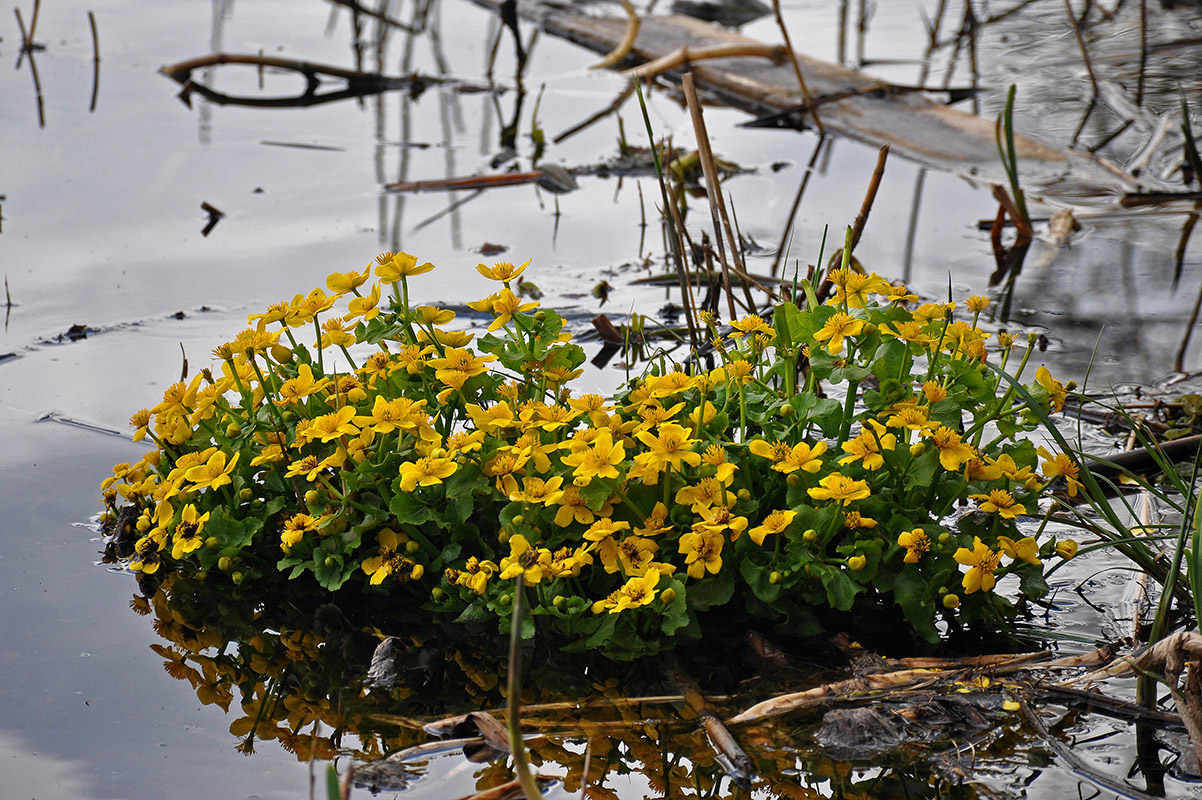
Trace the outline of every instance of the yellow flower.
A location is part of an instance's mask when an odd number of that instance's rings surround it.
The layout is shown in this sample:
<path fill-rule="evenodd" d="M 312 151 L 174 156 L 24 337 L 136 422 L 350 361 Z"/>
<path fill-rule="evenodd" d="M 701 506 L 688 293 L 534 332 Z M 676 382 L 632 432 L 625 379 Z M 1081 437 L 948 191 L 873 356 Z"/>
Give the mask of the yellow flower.
<path fill-rule="evenodd" d="M 129 563 L 129 567 L 133 571 L 149 575 L 155 573 L 161 564 L 161 558 L 159 553 L 160 545 L 153 537 L 148 535 L 139 539 L 135 545 L 134 554 Z"/>
<path fill-rule="evenodd" d="M 625 448 L 621 442 L 614 443 L 611 434 L 608 430 L 601 430 L 588 447 L 563 457 L 562 461 L 565 465 L 573 468 L 574 482 L 579 486 L 587 486 L 593 478 L 616 478 L 620 476 L 616 467 L 625 458 Z"/>
<path fill-rule="evenodd" d="M 389 253 L 387 258 L 378 259 L 376 270 L 376 276 L 385 283 L 394 283 L 405 277 L 411 277 L 428 272 L 435 267 L 429 262 L 418 265 L 416 257 L 406 253 L 393 254 Z"/>
<path fill-rule="evenodd" d="M 923 554 L 929 551 L 930 545 L 929 536 L 920 528 L 916 528 L 910 531 L 904 532 L 898 535 L 897 543 L 908 550 L 903 563 L 917 563 Z"/>
<path fill-rule="evenodd" d="M 654 600 L 656 593 L 656 588 L 662 576 L 658 570 L 648 570 L 643 575 L 632 578 L 622 587 L 611 594 L 604 600 L 596 601 L 592 607 L 593 612 L 598 614 L 605 611 L 612 614 L 620 612 L 628 608 L 635 608 L 649 604 Z"/>
<path fill-rule="evenodd" d="M 726 487 L 722 482 L 713 477 L 706 477 L 693 486 L 686 486 L 678 490 L 674 498 L 676 505 L 689 505 L 693 512 L 697 513 L 716 504 L 725 504 L 726 498 Z"/>
<path fill-rule="evenodd" d="M 650 515 L 645 518 L 642 527 L 635 528 L 633 532 L 637 535 L 645 537 L 663 535 L 671 532 L 673 527 L 668 520 L 668 510 L 664 502 L 657 502 Z"/>
<path fill-rule="evenodd" d="M 536 477 L 524 477 L 522 489 L 509 495 L 511 501 L 545 505 L 548 506 L 556 504 L 562 499 L 564 493 L 561 488 L 564 479 L 558 475 L 546 480 Z"/>
<path fill-rule="evenodd" d="M 1003 553 L 1014 560 L 1021 560 L 1034 565 L 1043 564 L 1038 556 L 1039 548 L 1036 540 L 1032 537 L 1025 537 L 1016 542 L 1007 536 L 998 536 L 998 543 Z"/>
<path fill-rule="evenodd" d="M 521 275 L 521 274 L 532 261 L 528 260 L 518 267 L 509 262 L 498 262 L 491 268 L 481 264 L 477 264 L 477 271 L 483 276 L 492 280 L 500 281 L 506 283 Z"/>
<path fill-rule="evenodd" d="M 704 577 L 706 573 L 717 574 L 722 566 L 721 552 L 725 541 L 721 535 L 710 531 L 694 531 L 681 535 L 678 545 L 678 552 L 686 555 L 687 572 L 690 577 L 697 579 Z"/>
<path fill-rule="evenodd" d="M 903 285 L 891 285 L 884 294 L 888 302 L 900 305 L 906 303 L 918 301 L 919 297 L 909 291 L 907 287 Z"/>
<path fill-rule="evenodd" d="M 583 534 L 583 538 L 589 541 L 596 542 L 601 542 L 611 537 L 616 533 L 630 529 L 630 524 L 625 521 L 616 521 L 609 518 L 602 518 L 593 523 Z"/>
<path fill-rule="evenodd" d="M 424 572 L 423 565 L 417 564 L 397 551 L 401 541 L 397 534 L 389 528 L 384 528 L 378 535 L 379 550 L 377 555 L 364 560 L 361 565 L 361 569 L 370 576 L 370 585 L 379 585 L 392 574 L 403 582 L 420 579 Z"/>
<path fill-rule="evenodd" d="M 870 274 L 865 274 L 850 268 L 839 268 L 831 272 L 829 279 L 836 287 L 836 293 L 829 302 L 833 304 L 845 305 L 855 308 L 865 308 L 868 294 L 887 294 L 894 288 L 880 276 L 874 273 Z"/>
<path fill-rule="evenodd" d="M 962 579 L 962 585 L 966 594 L 971 594 L 979 590 L 989 591 L 997 582 L 992 572 L 998 567 L 1000 560 L 1000 553 L 994 552 L 981 541 L 979 537 L 974 537 L 974 545 L 972 550 L 962 547 L 957 550 L 953 557 L 956 562 L 970 568 Z"/>
<path fill-rule="evenodd" d="M 1044 447 L 1039 447 L 1037 451 L 1038 455 L 1044 459 L 1041 468 L 1044 476 L 1050 479 L 1063 476 L 1067 484 L 1067 490 L 1070 497 L 1075 497 L 1082 486 L 1079 480 L 1079 467 L 1068 454 L 1060 453 L 1053 454 Z"/>
<path fill-rule="evenodd" d="M 960 433 L 941 425 L 930 432 L 933 442 L 938 450 L 940 463 L 945 470 L 952 471 L 958 471 L 963 463 L 976 457 L 977 452 L 971 445 L 963 442 Z"/>
<path fill-rule="evenodd" d="M 783 533 L 789 527 L 796 515 L 796 511 L 788 510 L 774 510 L 766 516 L 762 523 L 748 531 L 750 538 L 758 545 L 762 546 L 767 535 Z"/>
<path fill-rule="evenodd" d="M 1035 373 L 1036 382 L 1048 392 L 1052 414 L 1059 411 L 1064 407 L 1067 396 L 1067 390 L 1061 382 L 1053 378 L 1047 368 L 1040 366 Z"/>
<path fill-rule="evenodd" d="M 973 296 L 968 298 L 965 302 L 966 307 L 971 311 L 975 313 L 979 313 L 989 306 L 991 301 L 988 297 L 982 296 Z"/>
<path fill-rule="evenodd" d="M 534 548 L 522 534 L 513 534 L 509 541 L 511 550 L 510 555 L 502 560 L 500 578 L 507 580 L 521 575 L 526 586 L 534 586 L 541 582 L 544 577 L 550 577 L 550 568 L 552 560 L 552 553 L 547 548 Z"/>
<path fill-rule="evenodd" d="M 810 473 L 816 472 L 822 467 L 820 456 L 827 451 L 826 441 L 820 441 L 811 447 L 808 443 L 803 442 L 791 447 L 784 443 L 778 442 L 769 443 L 763 440 L 753 440 L 749 445 L 749 449 L 753 454 L 774 461 L 772 469 L 787 474 L 800 470 Z"/>
<path fill-rule="evenodd" d="M 430 359 L 427 364 L 436 370 L 435 377 L 440 381 L 449 386 L 454 386 L 457 378 L 458 384 L 457 388 L 461 387 L 466 379 L 484 373 L 488 362 L 495 361 L 496 357 L 491 355 L 477 356 L 467 349 L 456 347 L 448 347 L 441 358 Z"/>
<path fill-rule="evenodd" d="M 1013 519 L 1020 515 L 1026 514 L 1026 508 L 1021 504 L 1016 502 L 1015 498 L 1008 492 L 1004 490 L 991 490 L 988 495 L 984 494 L 969 495 L 971 498 L 982 501 L 980 507 L 982 511 L 989 513 L 998 513 L 1002 518 Z"/>
<path fill-rule="evenodd" d="M 660 547 L 653 540 L 636 536 L 628 536 L 617 543 L 617 554 L 624 574 L 638 576 L 643 575 L 653 561 Z"/>
<path fill-rule="evenodd" d="M 337 299 L 337 296 L 327 296 L 321 288 L 315 288 L 306 295 L 295 295 L 289 306 L 287 314 L 284 321 L 288 327 L 298 327 L 312 320 L 319 314 L 331 308 Z"/>
<path fill-rule="evenodd" d="M 339 295 L 345 294 L 354 290 L 366 283 L 371 271 L 370 263 L 362 273 L 351 271 L 343 273 L 333 273 L 326 277 L 326 285 L 329 290 Z"/>
<path fill-rule="evenodd" d="M 647 454 L 650 467 L 658 472 L 669 468 L 679 473 L 686 464 L 691 467 L 697 467 L 701 461 L 701 454 L 694 452 L 693 448 L 697 440 L 690 437 L 690 431 L 677 423 L 665 423 L 659 426 L 657 436 L 646 430 L 634 434 L 636 438 L 649 448 Z"/>
<path fill-rule="evenodd" d="M 747 527 L 749 523 L 746 517 L 735 515 L 730 508 L 723 504 L 715 504 L 700 510 L 702 521 L 693 524 L 691 529 L 695 532 L 702 531 L 710 531 L 720 535 L 729 532 L 729 538 L 732 543 L 736 541 Z"/>
<path fill-rule="evenodd" d="M 826 321 L 820 330 L 814 334 L 814 339 L 820 343 L 826 342 L 827 350 L 832 354 L 837 354 L 843 351 L 845 337 L 860 335 L 865 322 L 842 312 L 837 312 Z"/>
<path fill-rule="evenodd" d="M 855 481 L 836 472 L 821 479 L 818 487 L 808 489 L 808 495 L 817 500 L 836 500 L 844 506 L 854 501 L 864 499 L 870 496 L 871 492 L 865 481 Z"/>
<path fill-rule="evenodd" d="M 879 331 L 884 335 L 891 336 L 905 342 L 918 345 L 926 349 L 934 345 L 935 337 L 925 332 L 922 324 L 913 320 L 904 320 L 890 323 L 884 323 L 879 326 Z"/>
<path fill-rule="evenodd" d="M 1055 551 L 1057 555 L 1066 560 L 1073 558 L 1077 554 L 1079 547 L 1077 542 L 1072 539 L 1066 539 L 1056 542 Z"/>
<path fill-rule="evenodd" d="M 242 453 L 235 453 L 233 458 L 226 462 L 226 453 L 222 451 L 216 451 L 209 457 L 205 463 L 190 467 L 184 474 L 184 478 L 193 483 L 200 489 L 208 488 L 215 489 L 233 482 L 229 474 L 237 463 Z"/>
<path fill-rule="evenodd" d="M 887 428 L 874 420 L 867 420 L 856 438 L 843 443 L 842 449 L 850 455 L 839 459 L 839 464 L 844 466 L 860 459 L 864 468 L 871 471 L 879 469 L 885 464 L 881 450 L 895 450 L 897 438 L 893 433 L 886 433 Z"/>
<path fill-rule="evenodd" d="M 347 328 L 347 322 L 341 317 L 332 317 L 324 322 L 321 327 L 322 335 L 319 344 L 322 349 L 333 346 L 342 347 L 349 347 L 355 344 L 355 337 Z"/>
<path fill-rule="evenodd" d="M 281 531 L 281 549 L 285 554 L 289 554 L 293 548 L 302 541 L 306 533 L 316 532 L 326 517 L 314 517 L 306 513 L 297 513 L 285 521 Z"/>
<path fill-rule="evenodd" d="M 496 317 L 489 326 L 488 331 L 494 331 L 509 324 L 514 314 L 527 311 L 538 307 L 539 303 L 534 301 L 522 303 L 507 287 L 492 296 L 489 310 Z"/>
<path fill-rule="evenodd" d="M 151 413 L 149 409 L 141 409 L 134 414 L 129 420 L 130 426 L 136 429 L 133 435 L 133 442 L 139 442 L 143 440 L 147 433 L 151 420 Z"/>
<path fill-rule="evenodd" d="M 388 400 L 381 395 L 376 395 L 373 407 L 370 415 L 357 415 L 353 417 L 354 423 L 364 429 L 369 429 L 379 433 L 388 433 L 396 429 L 413 430 L 418 426 L 424 416 L 422 409 L 427 400 L 422 400 L 415 402 L 407 398 Z"/>
<path fill-rule="evenodd" d="M 415 462 L 404 462 L 399 466 L 401 492 L 413 492 L 418 485 L 423 486 L 430 486 L 439 484 L 457 471 L 458 465 L 452 460 L 442 455 L 442 451 L 434 451 L 439 455 L 433 455 L 420 458 Z"/>
<path fill-rule="evenodd" d="M 928 403 L 932 405 L 948 397 L 948 392 L 939 382 L 932 380 L 928 380 L 922 384 L 922 392 Z"/>
<path fill-rule="evenodd" d="M 298 368 L 296 377 L 285 381 L 281 386 L 279 392 L 279 401 L 285 404 L 293 404 L 323 389 L 330 383 L 330 379 L 326 378 L 315 380 L 311 366 L 307 364 L 301 364 Z"/>
<path fill-rule="evenodd" d="M 735 331 L 729 335 L 734 340 L 746 335 L 753 335 L 759 333 L 768 334 L 773 333 L 773 329 L 766 323 L 762 317 L 757 314 L 750 314 L 741 319 L 733 321 L 730 324 Z"/>
<path fill-rule="evenodd" d="M 352 406 L 345 406 L 337 411 L 319 416 L 303 426 L 298 426 L 298 434 L 313 440 L 326 442 L 345 436 L 355 436 L 359 434 L 359 428 L 354 424 L 355 410 Z"/>
<path fill-rule="evenodd" d="M 199 549 L 204 544 L 204 539 L 201 535 L 205 524 L 210 516 L 209 511 L 198 517 L 196 507 L 192 504 L 187 504 L 182 511 L 181 520 L 178 524 L 174 533 L 171 554 L 172 558 L 178 560 L 184 555 Z"/>
<path fill-rule="evenodd" d="M 591 524 L 598 514 L 605 517 L 612 513 L 612 506 L 607 499 L 596 513 L 588 507 L 587 501 L 580 495 L 578 487 L 573 484 L 567 484 L 564 489 L 563 495 L 559 502 L 559 508 L 555 517 L 555 524 L 560 527 L 566 527 L 574 522 L 586 525 Z"/>
<path fill-rule="evenodd" d="M 308 455 L 292 463 L 288 468 L 284 477 L 294 477 L 303 475 L 308 482 L 314 482 L 319 474 L 323 471 L 325 467 L 321 459 L 313 455 Z"/>
<path fill-rule="evenodd" d="M 898 404 L 892 408 L 893 414 L 886 420 L 886 426 L 890 428 L 900 428 L 919 432 L 922 436 L 939 423 L 930 421 L 928 407 L 909 404 Z"/>
<path fill-rule="evenodd" d="M 844 513 L 844 527 L 850 530 L 854 530 L 858 528 L 874 528 L 879 524 L 877 520 L 862 516 L 860 512 L 856 511 L 848 511 Z"/>
<path fill-rule="evenodd" d="M 345 318 L 351 320 L 361 317 L 365 320 L 371 320 L 379 316 L 379 303 L 381 290 L 380 283 L 375 283 L 368 295 L 354 297 L 349 301 Z"/>

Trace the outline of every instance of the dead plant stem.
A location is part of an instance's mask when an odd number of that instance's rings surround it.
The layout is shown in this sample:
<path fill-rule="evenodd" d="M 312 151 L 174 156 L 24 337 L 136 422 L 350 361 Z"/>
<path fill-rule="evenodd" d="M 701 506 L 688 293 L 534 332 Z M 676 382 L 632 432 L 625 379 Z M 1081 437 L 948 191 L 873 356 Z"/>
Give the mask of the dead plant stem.
<path fill-rule="evenodd" d="M 826 133 L 817 109 L 806 84 L 793 48 L 781 11 L 780 0 L 773 0 L 773 9 L 776 22 L 785 44 L 785 50 L 792 66 L 804 99 L 806 107 L 814 121 L 816 127 L 820 136 L 825 137 Z"/>
<path fill-rule="evenodd" d="M 720 261 L 723 271 L 724 283 L 729 295 L 731 265 L 740 272 L 747 273 L 742 258 L 741 245 L 734 233 L 724 199 L 717 168 L 713 155 L 701 106 L 696 90 L 694 77 L 691 70 L 683 76 L 682 85 L 692 120 L 702 169 L 706 182 L 715 234 L 719 247 Z M 744 280 L 742 284 L 749 308 L 754 308 L 755 304 L 748 285 Z M 722 253 L 722 236 L 724 232 L 730 251 L 730 264 Z M 731 305 L 732 320 L 734 318 L 733 299 Z"/>

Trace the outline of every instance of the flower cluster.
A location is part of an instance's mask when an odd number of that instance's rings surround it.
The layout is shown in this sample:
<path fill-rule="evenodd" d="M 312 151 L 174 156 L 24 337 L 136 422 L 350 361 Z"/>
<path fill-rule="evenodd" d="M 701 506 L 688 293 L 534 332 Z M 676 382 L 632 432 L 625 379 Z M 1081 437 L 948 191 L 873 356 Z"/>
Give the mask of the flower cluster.
<path fill-rule="evenodd" d="M 119 464 L 103 487 L 110 517 L 133 532 L 128 566 L 145 577 L 173 571 L 238 584 L 280 572 L 294 579 L 310 574 L 325 590 L 406 593 L 420 613 L 465 622 L 508 619 L 514 591 L 526 591 L 539 623 L 574 649 L 599 649 L 623 658 L 657 651 L 679 636 L 700 636 L 706 611 L 720 607 L 798 634 L 817 633 L 847 611 L 897 609 L 918 635 L 935 640 L 944 624 L 1003 623 L 1013 608 L 993 587 L 1013 573 L 1028 597 L 1044 593 L 1043 559 L 1072 556 L 1073 544 L 1022 535 L 1015 520 L 1031 513 L 1054 477 L 1076 492 L 1077 465 L 1070 457 L 1039 449 L 1020 435 L 1063 405 L 1067 389 L 1041 367 L 1028 385 L 1018 384 L 1031 352 L 1003 333 L 993 337 L 976 325 L 986 299 L 968 298 L 971 321 L 958 317 L 955 303 L 920 304 L 905 288 L 846 268 L 830 275 L 834 291 L 826 304 L 804 283 L 805 303 L 779 303 L 768 319 L 752 313 L 723 329 L 703 315 L 712 350 L 708 365 L 660 363 L 609 398 L 570 391 L 586 357 L 557 314 L 513 292 L 526 264 L 477 267 L 500 288 L 471 307 L 492 317 L 481 336 L 455 328 L 453 310 L 410 303 L 409 280 L 433 268 L 410 255 L 387 253 L 363 270 L 330 275 L 326 285 L 250 317 L 251 327 L 214 350 L 214 366 L 166 390 L 162 404 L 134 414 L 135 437 L 157 445 L 136 464 Z M 976 504 L 957 518 L 958 501 Z"/>

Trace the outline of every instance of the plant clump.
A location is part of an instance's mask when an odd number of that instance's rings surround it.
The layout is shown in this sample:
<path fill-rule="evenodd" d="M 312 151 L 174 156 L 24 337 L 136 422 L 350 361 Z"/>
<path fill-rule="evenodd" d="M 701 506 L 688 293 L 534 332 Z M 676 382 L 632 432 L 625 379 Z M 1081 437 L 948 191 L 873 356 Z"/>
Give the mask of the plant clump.
<path fill-rule="evenodd" d="M 832 272 L 833 296 L 820 304 L 812 285 L 801 282 L 797 301 L 732 321 L 726 334 L 705 314 L 713 363 L 682 366 L 662 358 L 610 398 L 571 391 L 586 357 L 557 314 L 513 293 L 526 264 L 477 267 L 499 289 L 469 306 L 493 318 L 481 336 L 454 328 L 454 311 L 410 302 L 410 281 L 434 268 L 410 255 L 386 253 L 362 271 L 331 274 L 326 285 L 250 316 L 250 327 L 214 350 L 214 366 L 168 388 L 161 403 L 133 415 L 134 438 L 156 445 L 136 464 L 118 464 L 103 486 L 108 530 L 129 543 L 120 555 L 145 583 L 175 572 L 211 583 L 309 579 L 333 595 L 387 594 L 404 615 L 453 622 L 508 621 L 515 591 L 526 591 L 538 627 L 569 650 L 600 650 L 617 659 L 649 654 L 702 634 L 707 620 L 744 621 L 806 636 L 885 610 L 897 610 L 915 635 L 930 641 L 964 626 L 1003 630 L 1015 614 L 1012 592 L 998 593 L 999 581 L 1012 575 L 1025 597 L 1041 597 L 1048 559 L 1072 557 L 1076 544 L 1022 533 L 1017 518 L 1033 514 L 1054 477 L 1075 485 L 1076 461 L 1037 448 L 1023 436 L 1064 403 L 1066 388 L 1041 367 L 1028 384 L 1019 383 L 1032 349 L 1006 333 L 991 335 L 976 325 L 986 299 L 920 305 L 906 289 L 846 267 Z"/>

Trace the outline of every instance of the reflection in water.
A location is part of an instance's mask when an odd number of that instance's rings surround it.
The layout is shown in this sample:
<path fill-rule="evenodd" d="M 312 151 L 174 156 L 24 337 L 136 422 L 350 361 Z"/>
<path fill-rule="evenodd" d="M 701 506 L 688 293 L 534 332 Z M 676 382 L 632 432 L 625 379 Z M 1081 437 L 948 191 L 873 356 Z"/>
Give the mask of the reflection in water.
<path fill-rule="evenodd" d="M 487 709 L 503 720 L 506 640 L 493 625 L 436 627 L 418 624 L 385 596 L 330 597 L 302 580 L 221 589 L 173 573 L 156 586 L 144 576 L 142 587 L 151 597 L 137 596 L 131 604 L 136 613 L 149 615 L 164 644 L 152 645 L 170 675 L 191 685 L 201 703 L 226 710 L 234 746 L 246 755 L 270 741 L 304 761 L 349 758 L 358 764 L 357 785 L 379 789 L 435 789 L 443 773 L 464 763 L 461 757 L 438 757 L 438 751 L 466 751 L 477 790 L 513 780 L 511 760 L 458 730 L 446 735 L 469 738 L 431 744 L 430 723 L 458 714 Z M 586 763 L 589 797 L 616 798 L 639 786 L 665 797 L 709 796 L 733 789 L 729 765 L 706 733 L 705 714 L 727 717 L 783 685 L 820 684 L 830 673 L 784 665 L 780 655 L 739 642 L 714 643 L 684 658 L 706 692 L 704 701 L 669 675 L 663 660 L 621 665 L 539 649 L 524 656 L 523 724 L 532 760 L 541 775 L 558 778 L 567 792 L 580 792 Z M 1023 770 L 1033 743 L 987 682 L 950 698 L 919 693 L 861 708 L 855 705 L 733 729 L 755 767 L 754 789 L 779 797 L 977 797 L 979 790 L 964 778 L 994 769 Z M 746 664 L 729 655 L 743 651 Z"/>

